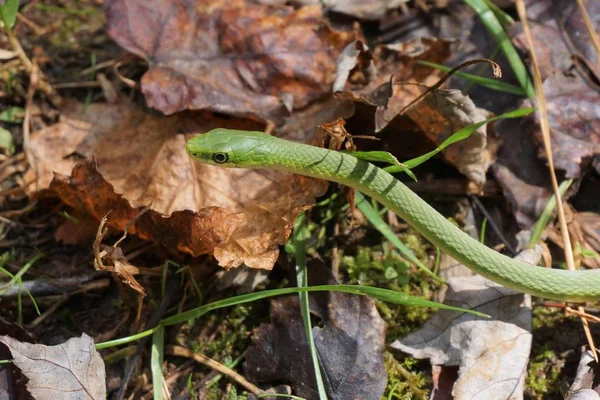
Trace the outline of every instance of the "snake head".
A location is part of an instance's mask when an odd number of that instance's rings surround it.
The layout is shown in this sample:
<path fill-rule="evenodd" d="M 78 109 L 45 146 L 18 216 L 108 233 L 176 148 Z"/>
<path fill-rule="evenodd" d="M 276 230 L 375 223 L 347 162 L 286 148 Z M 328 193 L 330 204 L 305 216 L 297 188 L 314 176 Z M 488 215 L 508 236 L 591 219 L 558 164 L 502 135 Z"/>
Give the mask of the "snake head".
<path fill-rule="evenodd" d="M 217 128 L 201 135 L 195 137 L 189 140 L 186 145 L 186 150 L 189 155 L 203 163 L 225 167 L 248 167 L 259 166 L 263 164 L 265 148 L 271 142 L 271 136 L 261 132 L 241 131 Z"/>

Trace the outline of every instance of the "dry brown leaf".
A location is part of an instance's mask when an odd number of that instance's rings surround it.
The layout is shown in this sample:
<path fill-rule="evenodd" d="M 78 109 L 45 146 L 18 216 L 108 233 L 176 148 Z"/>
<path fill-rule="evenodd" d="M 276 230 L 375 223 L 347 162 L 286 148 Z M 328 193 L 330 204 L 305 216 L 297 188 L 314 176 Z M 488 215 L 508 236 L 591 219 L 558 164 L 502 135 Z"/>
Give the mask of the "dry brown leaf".
<path fill-rule="evenodd" d="M 336 292 L 310 293 L 310 313 L 321 320 L 321 326 L 313 328 L 314 340 L 317 350 L 328 399 L 381 399 L 387 378 L 383 358 L 385 330 L 385 323 L 379 314 L 373 300 L 368 297 Z M 281 382 L 292 385 L 294 393 L 307 399 L 315 399 L 319 398 L 309 349 L 304 329 L 297 296 L 287 296 L 271 301 L 271 324 L 262 324 L 254 333 L 254 343 L 247 353 L 244 367 L 247 377 L 258 382 Z M 314 263 L 310 266 L 309 285 L 336 284 L 329 271 L 320 263 Z"/>
<path fill-rule="evenodd" d="M 224 1 L 218 0 L 189 0 L 177 2 L 167 2 L 155 0 L 111 0 L 105 2 L 108 32 L 125 49 L 149 61 L 150 69 L 142 78 L 142 89 L 149 105 L 167 114 L 189 109 L 208 109 L 238 116 L 252 114 L 269 121 L 280 121 L 293 110 L 302 108 L 330 93 L 335 71 L 335 60 L 340 52 L 356 35 L 352 32 L 338 31 L 329 26 L 319 5 L 303 7 L 296 10 L 292 7 L 280 5 L 264 5 L 245 0 Z"/>
<path fill-rule="evenodd" d="M 552 133 L 551 140 L 554 164 L 556 168 L 566 171 L 566 176 L 570 178 L 578 178 L 591 164 L 594 159 L 600 155 L 600 107 L 600 95 L 596 90 L 592 89 L 579 77 L 568 77 L 559 73 L 551 76 L 543 82 L 543 88 L 547 103 L 550 128 Z M 534 134 L 540 148 L 540 155 L 545 158 L 543 147 L 541 130 L 539 126 L 539 112 L 533 115 L 535 125 Z M 598 168 L 596 172 L 600 173 Z"/>
<path fill-rule="evenodd" d="M 109 225 L 121 230 L 146 206 L 151 207 L 149 211 L 138 218 L 129 231 L 139 236 L 194 255 L 213 253 L 221 265 L 228 268 L 245 264 L 254 268 L 271 268 L 278 255 L 278 246 L 286 241 L 298 212 L 310 206 L 327 186 L 322 182 L 273 171 L 226 169 L 196 163 L 185 153 L 184 144 L 191 135 L 219 127 L 238 129 L 261 129 L 260 124 L 234 118 L 218 119 L 209 112 L 188 112 L 169 117 L 152 114 L 123 100 L 115 105 L 93 104 L 86 108 L 75 103 L 63 110 L 60 123 L 32 134 L 30 146 L 25 151 L 38 172 L 37 185 L 29 185 L 30 195 L 47 188 L 72 207 L 86 211 L 98 220 L 109 212 Z M 33 167 L 25 176 L 28 181 L 37 179 Z"/>
<path fill-rule="evenodd" d="M 133 276 L 139 274 L 139 269 L 128 261 L 120 247 L 102 245 L 102 241 L 107 233 L 107 216 L 103 217 L 97 230 L 97 234 L 93 245 L 94 259 L 94 266 L 97 271 L 106 271 L 110 272 L 117 277 L 125 284 L 137 292 L 139 296 L 139 305 L 141 308 L 141 297 L 146 296 L 146 292 L 142 285 Z"/>
<path fill-rule="evenodd" d="M 72 338 L 63 344 L 55 346 L 48 346 L 21 342 L 8 336 L 0 336 L 0 341 L 8 347 L 12 355 L 14 364 L 19 368 L 28 379 L 27 390 L 35 399 L 57 399 L 73 400 L 78 399 L 106 399 L 105 367 L 101 357 L 95 348 L 93 340 L 85 334 L 78 338 Z"/>
<path fill-rule="evenodd" d="M 483 121 L 491 116 L 490 112 L 476 106 L 470 98 L 457 90 L 437 90 L 425 97 L 422 103 L 408 109 L 406 113 L 436 145 L 440 144 L 455 132 L 471 124 Z M 481 187 L 485 184 L 487 170 L 492 160 L 495 149 L 492 145 L 488 150 L 487 129 L 487 123 L 474 131 L 469 138 L 454 144 L 443 151 L 444 158 L 452 164 L 471 181 Z"/>
<path fill-rule="evenodd" d="M 594 66 L 598 58 L 581 14 L 578 9 L 574 0 L 539 0 L 527 2 L 527 12 L 535 51 L 540 67 L 540 72 L 543 80 L 556 73 L 566 73 L 570 75 L 573 66 L 577 67 L 582 77 L 589 79 L 586 75 L 594 72 Z M 600 3 L 596 1 L 586 1 L 586 10 L 596 23 L 596 33 L 600 27 L 598 16 L 600 12 Z M 526 52 L 528 48 L 522 29 L 521 23 L 517 22 L 511 29 L 520 31 L 514 38 L 514 43 Z M 598 84 L 590 81 L 593 86 Z M 599 72 L 596 68 L 595 75 Z"/>
<path fill-rule="evenodd" d="M 454 42 L 450 40 L 431 38 L 420 39 L 387 45 L 380 45 L 370 54 L 368 48 L 358 42 L 349 44 L 344 51 L 343 56 L 339 58 L 334 91 L 339 98 L 363 102 L 377 107 L 375 118 L 376 131 L 383 129 L 400 111 L 420 94 L 425 89 L 416 85 L 402 85 L 398 84 L 406 81 L 417 82 L 421 85 L 433 85 L 443 75 L 438 70 L 416 64 L 420 59 L 438 63 L 442 63 L 450 54 L 450 44 Z M 378 71 L 375 77 L 373 63 Z M 351 58 L 355 59 L 353 68 Z"/>
<path fill-rule="evenodd" d="M 502 120 L 494 124 L 495 131 L 502 139 L 502 145 L 497 154 L 496 160 L 490 169 L 495 179 L 501 186 L 505 197 L 511 206 L 517 222 L 521 229 L 529 229 L 535 223 L 546 204 L 552 194 L 547 166 L 537 157 L 538 151 L 531 135 L 522 121 L 514 120 Z"/>

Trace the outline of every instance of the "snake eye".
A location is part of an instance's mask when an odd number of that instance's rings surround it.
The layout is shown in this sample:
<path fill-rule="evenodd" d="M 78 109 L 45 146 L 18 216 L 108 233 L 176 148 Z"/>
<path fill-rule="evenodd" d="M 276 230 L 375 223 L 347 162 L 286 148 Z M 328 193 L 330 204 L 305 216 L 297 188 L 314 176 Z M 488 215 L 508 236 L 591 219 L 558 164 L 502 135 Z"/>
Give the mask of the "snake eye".
<path fill-rule="evenodd" d="M 212 158 L 212 159 L 215 163 L 220 164 L 226 163 L 229 159 L 229 157 L 227 153 L 213 153 Z"/>

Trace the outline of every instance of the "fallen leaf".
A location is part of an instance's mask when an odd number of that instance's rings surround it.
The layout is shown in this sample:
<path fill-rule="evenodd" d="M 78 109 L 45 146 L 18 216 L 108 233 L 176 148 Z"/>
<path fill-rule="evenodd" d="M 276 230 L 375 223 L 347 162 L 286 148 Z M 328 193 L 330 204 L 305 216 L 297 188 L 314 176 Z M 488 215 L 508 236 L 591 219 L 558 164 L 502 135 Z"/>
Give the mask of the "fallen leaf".
<path fill-rule="evenodd" d="M 462 94 L 459 90 L 452 89 L 450 90 L 437 90 L 429 94 L 424 98 L 422 103 L 408 109 L 406 113 L 417 125 L 435 144 L 439 145 L 455 132 L 469 125 L 483 121 L 491 117 L 491 113 L 476 106 L 468 96 Z M 495 145 L 488 147 L 487 124 L 478 128 L 466 139 L 454 144 L 443 151 L 444 158 L 452 164 L 471 181 L 481 187 L 485 184 L 487 170 L 493 158 L 496 149 Z"/>
<path fill-rule="evenodd" d="M 498 151 L 495 163 L 490 167 L 490 171 L 503 190 L 504 196 L 512 208 L 512 212 L 518 224 L 521 229 L 529 229 L 537 220 L 550 197 L 552 192 L 547 166 L 538 157 L 538 149 L 528 130 L 529 125 L 517 120 L 503 120 L 496 123 L 494 127 L 496 132 L 503 142 Z"/>
<path fill-rule="evenodd" d="M 37 184 L 28 186 L 29 194 L 36 195 L 42 190 L 58 196 L 68 205 L 87 212 L 98 221 L 109 212 L 109 225 L 122 231 L 146 206 L 151 209 L 136 220 L 128 232 L 168 247 L 194 255 L 213 253 L 223 267 L 230 268 L 245 264 L 251 267 L 270 269 L 277 258 L 280 244 L 286 243 L 297 213 L 313 204 L 314 198 L 324 192 L 326 183 L 275 171 L 259 170 L 225 169 L 196 163 L 185 153 L 184 143 L 194 133 L 201 133 L 217 127 L 254 130 L 261 129 L 261 124 L 234 118 L 219 119 L 208 112 L 188 112 L 165 118 L 124 101 L 114 105 L 93 104 L 86 108 L 78 104 L 71 104 L 62 111 L 61 121 L 56 125 L 32 133 L 30 145 L 25 149 L 31 166 L 24 180 Z"/>
<path fill-rule="evenodd" d="M 569 400 L 598 400 L 600 399 L 600 395 L 595 391 L 591 389 L 582 389 L 572 393 L 567 397 L 564 399 Z"/>
<path fill-rule="evenodd" d="M 118 245 L 119 241 L 113 246 L 102 245 L 102 241 L 107 233 L 107 216 L 103 217 L 97 230 L 97 234 L 93 244 L 94 260 L 94 266 L 97 271 L 106 271 L 110 272 L 122 282 L 138 293 L 138 309 L 141 313 L 142 299 L 147 295 L 144 287 L 133 277 L 140 272 L 139 268 L 130 263 L 125 256 L 122 250 Z"/>
<path fill-rule="evenodd" d="M 490 320 L 459 313 L 440 311 L 418 331 L 392 343 L 391 347 L 408 353 L 417 358 L 429 358 L 433 365 L 459 366 L 459 375 L 451 394 L 458 399 L 520 399 L 523 395 L 524 381 L 531 344 L 531 300 L 529 296 L 505 288 L 480 276 L 473 276 L 447 280 L 449 285 L 445 303 L 476 310 L 486 313 L 493 318 Z M 531 261 L 537 262 L 539 255 L 532 251 L 521 253 Z"/>
<path fill-rule="evenodd" d="M 377 46 L 370 55 L 369 50 L 357 42 L 350 44 L 344 51 L 344 56 L 339 58 L 334 91 L 337 97 L 366 103 L 377 107 L 375 118 L 375 128 L 376 132 L 381 130 L 407 105 L 424 90 L 416 85 L 400 85 L 405 81 L 417 82 L 421 85 L 432 85 L 442 76 L 440 72 L 416 63 L 420 60 L 427 60 L 432 62 L 441 63 L 450 55 L 450 45 L 452 40 L 429 38 L 422 38 L 401 43 Z M 352 57 L 355 57 L 354 67 L 349 69 Z M 375 77 L 373 65 L 378 69 Z"/>
<path fill-rule="evenodd" d="M 344 46 L 354 39 L 355 33 L 338 31 L 329 26 L 319 5 L 296 8 L 280 5 L 266 5 L 244 0 L 225 2 L 218 0 L 188 0 L 180 2 L 167 2 L 155 0 L 111 0 L 105 2 L 108 33 L 125 49 L 149 61 L 151 67 L 142 78 L 142 90 L 149 105 L 167 114 L 189 109 L 208 109 L 238 116 L 255 115 L 265 120 L 279 122 L 293 110 L 302 108 L 330 93 L 335 71 L 335 60 Z"/>
<path fill-rule="evenodd" d="M 56 241 L 71 245 L 86 245 L 93 242 L 97 232 L 98 226 L 98 220 L 85 211 L 80 209 L 74 209 L 67 219 L 59 226 L 54 235 Z"/>
<path fill-rule="evenodd" d="M 575 378 L 566 395 L 566 400 L 596 400 L 600 399 L 600 396 L 597 390 L 600 390 L 599 386 L 594 386 L 594 382 L 596 374 L 595 371 L 596 362 L 592 352 L 585 347 L 582 347 L 581 355 Z"/>
<path fill-rule="evenodd" d="M 595 90 L 591 88 L 579 77 L 568 77 L 559 73 L 551 76 L 543 82 L 543 88 L 547 104 L 551 136 L 552 151 L 555 168 L 565 170 L 567 178 L 578 178 L 591 164 L 594 158 L 600 154 L 600 110 L 597 106 L 600 102 L 600 94 Z M 540 156 L 545 157 L 539 118 L 539 112 L 534 114 L 534 134 L 540 149 Z M 597 168 L 596 172 L 600 173 Z"/>
<path fill-rule="evenodd" d="M 22 342 L 7 336 L 0 336 L 0 341 L 8 347 L 12 355 L 14 364 L 19 368 L 28 379 L 27 390 L 35 399 L 106 399 L 105 372 L 104 364 L 100 355 L 95 349 L 94 341 L 85 333 L 79 338 L 72 338 L 63 344 L 55 346 L 47 346 Z"/>
<path fill-rule="evenodd" d="M 367 297 L 335 292 L 326 292 L 317 294 L 310 294 L 310 312 L 321 319 L 320 327 L 313 327 L 314 339 L 325 384 L 328 398 L 333 399 L 381 399 L 387 378 L 383 363 L 385 325 L 378 313 L 373 300 Z M 271 314 L 272 324 L 263 324 L 254 332 L 254 345 L 246 352 L 245 375 L 256 382 L 283 382 L 291 384 L 294 390 L 294 394 L 309 399 L 319 399 L 316 387 L 311 358 L 308 348 L 297 296 L 288 296 L 271 301 Z M 313 264 L 310 275 L 310 285 L 332 283 L 331 278 L 315 278 L 315 274 L 325 274 Z"/>
<path fill-rule="evenodd" d="M 587 68 L 596 64 L 597 55 L 581 14 L 575 2 L 567 0 L 538 0 L 528 2 L 527 11 L 534 48 L 537 57 L 541 75 L 543 80 L 557 73 L 566 73 L 575 65 L 584 76 L 588 74 Z M 585 3 L 585 7 L 597 31 L 600 27 L 597 17 L 600 13 L 600 4 L 591 0 Z M 513 40 L 523 51 L 528 52 L 527 42 L 523 33 L 521 23 L 517 22 L 511 29 L 518 33 Z"/>
<path fill-rule="evenodd" d="M 21 371 L 12 363 L 8 364 L 0 364 L 0 400 L 17 399 L 23 399 L 27 398 L 27 392 L 25 384 L 26 380 Z M 0 336 L 6 335 L 22 342 L 31 343 L 35 342 L 33 338 L 20 326 L 0 318 Z M 11 359 L 11 354 L 8 347 L 0 342 L 0 360 L 7 360 Z"/>
<path fill-rule="evenodd" d="M 530 184 L 523 180 L 511 170 L 503 165 L 499 164 L 495 164 L 492 168 L 495 178 L 500 184 L 503 190 L 505 198 L 512 207 L 512 212 L 519 226 L 523 229 L 531 228 L 543 210 L 551 195 L 551 190 L 547 187 L 542 187 Z"/>

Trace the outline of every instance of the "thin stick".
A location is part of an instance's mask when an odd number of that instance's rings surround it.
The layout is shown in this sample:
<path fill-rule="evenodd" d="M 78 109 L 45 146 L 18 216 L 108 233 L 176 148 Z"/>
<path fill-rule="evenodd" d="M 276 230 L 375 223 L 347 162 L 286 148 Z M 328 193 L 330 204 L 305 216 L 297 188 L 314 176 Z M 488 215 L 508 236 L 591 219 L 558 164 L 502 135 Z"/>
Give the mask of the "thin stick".
<path fill-rule="evenodd" d="M 250 392 L 257 396 L 263 393 L 261 389 L 251 383 L 241 375 L 222 364 L 208 357 L 180 346 L 167 346 L 165 351 L 169 354 L 182 357 L 190 358 L 207 366 L 230 378 L 245 388 Z"/>

